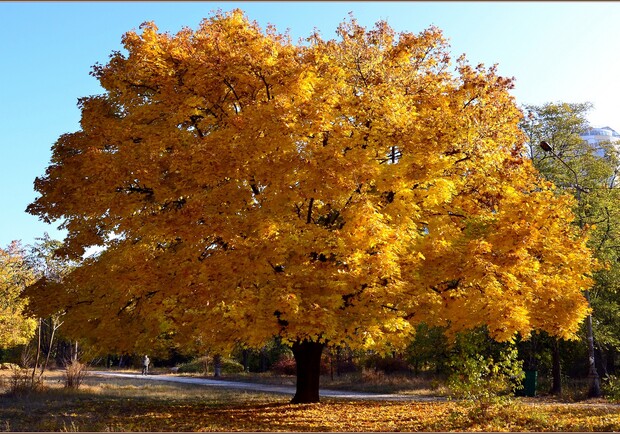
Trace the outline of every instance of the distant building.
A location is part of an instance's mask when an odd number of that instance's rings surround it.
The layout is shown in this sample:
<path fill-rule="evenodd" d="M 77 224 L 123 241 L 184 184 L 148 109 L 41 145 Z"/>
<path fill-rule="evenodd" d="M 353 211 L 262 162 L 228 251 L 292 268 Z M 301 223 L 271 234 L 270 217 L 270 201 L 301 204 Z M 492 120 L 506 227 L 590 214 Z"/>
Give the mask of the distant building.
<path fill-rule="evenodd" d="M 620 134 L 611 128 L 609 127 L 603 127 L 601 128 L 593 128 L 584 133 L 580 135 L 582 139 L 591 145 L 595 146 L 603 142 L 609 142 L 614 143 L 616 148 L 620 150 Z M 603 151 L 599 150 L 597 153 L 602 155 Z"/>
<path fill-rule="evenodd" d="M 616 142 L 620 142 L 620 134 L 611 128 L 609 127 L 605 127 L 601 128 L 593 128 L 585 133 L 581 134 L 581 137 L 586 141 L 591 144 L 597 144 L 605 141 Z"/>

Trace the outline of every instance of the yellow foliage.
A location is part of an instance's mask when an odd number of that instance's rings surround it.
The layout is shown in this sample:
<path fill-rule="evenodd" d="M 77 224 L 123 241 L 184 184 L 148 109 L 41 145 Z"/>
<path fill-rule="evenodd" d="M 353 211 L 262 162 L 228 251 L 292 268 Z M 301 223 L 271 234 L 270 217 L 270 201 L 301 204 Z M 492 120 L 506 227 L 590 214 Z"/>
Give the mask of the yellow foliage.
<path fill-rule="evenodd" d="M 33 272 L 25 261 L 24 252 L 19 243 L 14 242 L 5 249 L 0 249 L 0 349 L 27 343 L 34 334 L 36 327 L 36 321 L 25 314 L 24 310 L 27 304 L 27 300 L 21 297 L 25 287 L 33 281 Z"/>
<path fill-rule="evenodd" d="M 67 307 L 66 333 L 87 334 L 104 348 L 121 350 L 144 345 L 165 333 L 184 345 L 223 346 L 241 342 L 257 346 L 275 334 L 290 342 L 310 338 L 359 348 L 405 343 L 418 323 L 449 325 L 452 332 L 487 325 L 493 336 L 504 341 L 538 328 L 565 338 L 573 336 L 589 308 L 581 292 L 592 284 L 588 274 L 594 265 L 583 234 L 572 224 L 571 201 L 537 178 L 528 160 L 524 159 L 517 107 L 509 93 L 511 81 L 496 74 L 495 68 L 473 67 L 462 58 L 452 65 L 446 42 L 438 29 L 396 35 L 385 22 L 368 31 L 351 19 L 338 28 L 339 39 L 326 41 L 314 34 L 306 45 L 296 45 L 270 28 L 265 32 L 238 11 L 206 18 L 196 31 L 184 30 L 175 35 L 160 33 L 152 22 L 122 38 L 127 54 L 114 53 L 108 63 L 93 70 L 106 93 L 81 99 L 81 130 L 58 138 L 47 173 L 35 182 L 40 196 L 28 210 L 46 220 L 60 220 L 68 231 L 66 252 L 79 257 L 89 245 L 102 245 L 106 250 L 85 262 L 60 285 L 39 285 L 30 292 L 35 307 L 41 311 L 58 306 Z"/>

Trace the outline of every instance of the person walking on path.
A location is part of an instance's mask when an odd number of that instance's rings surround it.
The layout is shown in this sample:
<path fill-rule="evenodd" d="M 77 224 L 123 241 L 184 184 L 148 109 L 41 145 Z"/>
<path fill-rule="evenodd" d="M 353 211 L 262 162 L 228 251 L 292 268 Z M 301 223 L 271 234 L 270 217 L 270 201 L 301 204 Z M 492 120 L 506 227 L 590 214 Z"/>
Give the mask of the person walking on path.
<path fill-rule="evenodd" d="M 142 375 L 148 375 L 148 370 L 150 362 L 148 355 L 144 355 L 144 356 L 142 360 Z"/>

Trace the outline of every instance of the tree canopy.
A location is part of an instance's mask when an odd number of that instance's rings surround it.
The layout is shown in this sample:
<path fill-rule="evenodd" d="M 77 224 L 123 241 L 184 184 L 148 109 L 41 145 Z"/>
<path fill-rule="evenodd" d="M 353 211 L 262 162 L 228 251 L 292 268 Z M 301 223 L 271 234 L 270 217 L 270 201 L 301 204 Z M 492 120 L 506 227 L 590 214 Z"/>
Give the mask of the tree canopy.
<path fill-rule="evenodd" d="M 618 243 L 620 236 L 620 209 L 618 205 L 620 191 L 617 187 L 617 176 L 619 168 L 618 150 L 612 142 L 588 143 L 579 135 L 588 132 L 587 112 L 593 107 L 590 103 L 548 103 L 540 106 L 530 105 L 523 107 L 528 116 L 522 121 L 522 127 L 528 137 L 529 153 L 534 165 L 543 176 L 555 183 L 559 190 L 572 194 L 578 199 L 574 206 L 577 225 L 591 227 L 589 245 L 595 258 L 603 265 L 593 274 L 594 284 L 587 294 L 593 308 L 593 317 L 586 320 L 585 334 L 588 345 L 588 360 L 592 384 L 589 396 L 601 396 L 600 384 L 594 375 L 596 350 L 601 351 L 618 348 L 617 330 L 620 326 L 616 314 L 620 308 L 618 301 L 618 277 L 620 273 Z M 551 149 L 545 153 L 538 145 L 544 139 Z M 606 375 L 605 364 L 597 363 L 603 369 L 602 373 Z M 557 378 L 556 382 L 559 386 L 562 382 Z"/>
<path fill-rule="evenodd" d="M 495 67 L 471 66 L 463 56 L 453 64 L 440 29 L 431 27 L 419 33 L 396 33 L 383 21 L 369 31 L 351 19 L 340 24 L 336 40 L 324 40 L 318 33 L 297 44 L 270 26 L 264 31 L 238 10 L 204 19 L 197 30 L 184 29 L 175 34 L 160 33 L 153 22 L 123 36 L 124 52 L 114 52 L 106 65 L 96 65 L 92 72 L 106 92 L 80 99 L 81 130 L 59 137 L 47 172 L 34 183 L 40 195 L 27 209 L 47 222 L 60 221 L 68 233 L 62 253 L 78 259 L 89 246 L 102 246 L 102 252 L 87 258 L 60 283 L 42 280 L 29 291 L 33 308 L 41 314 L 66 309 L 65 333 L 88 337 L 110 351 L 150 347 L 155 339 L 171 339 L 184 345 L 259 345 L 276 334 L 289 343 L 313 341 L 369 348 L 404 345 L 418 324 L 439 325 L 457 331 L 486 325 L 494 338 L 505 341 L 541 328 L 556 336 L 572 337 L 589 309 L 581 291 L 592 284 L 588 274 L 594 264 L 583 232 L 572 224 L 574 198 L 556 193 L 552 184 L 539 178 L 525 154 L 524 137 L 519 128 L 521 113 L 510 96 L 511 80 L 497 75 Z"/>
<path fill-rule="evenodd" d="M 33 283 L 34 274 L 27 261 L 23 247 L 17 242 L 13 242 L 5 249 L 0 249 L 0 349 L 27 343 L 34 333 L 36 328 L 36 321 L 28 316 L 25 311 L 27 301 L 20 297 L 27 285 Z"/>

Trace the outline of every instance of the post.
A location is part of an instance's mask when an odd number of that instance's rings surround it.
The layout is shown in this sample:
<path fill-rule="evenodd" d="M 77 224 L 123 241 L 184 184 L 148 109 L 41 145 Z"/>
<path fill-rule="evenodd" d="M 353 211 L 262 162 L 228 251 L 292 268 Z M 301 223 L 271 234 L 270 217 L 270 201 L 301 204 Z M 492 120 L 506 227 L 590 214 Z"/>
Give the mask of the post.
<path fill-rule="evenodd" d="M 243 361 L 244 372 L 249 372 L 249 349 L 245 348 L 247 349 L 243 349 L 242 355 Z"/>
<path fill-rule="evenodd" d="M 594 340 L 593 331 L 592 318 L 590 314 L 586 318 L 587 345 L 588 351 L 588 365 L 589 369 L 588 376 L 590 383 L 588 394 L 588 397 L 598 397 L 602 396 L 600 380 L 596 367 L 595 360 Z M 590 305 L 590 295 L 589 290 L 585 290 L 585 297 Z"/>
<path fill-rule="evenodd" d="M 215 354 L 213 358 L 214 370 L 214 377 L 218 378 L 219 377 L 221 376 L 221 356 L 218 352 L 217 354 Z"/>

